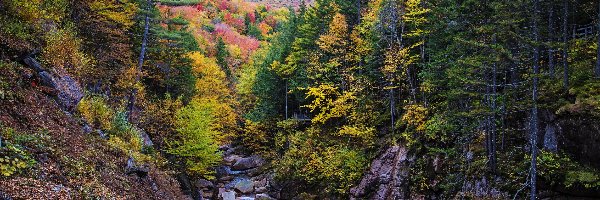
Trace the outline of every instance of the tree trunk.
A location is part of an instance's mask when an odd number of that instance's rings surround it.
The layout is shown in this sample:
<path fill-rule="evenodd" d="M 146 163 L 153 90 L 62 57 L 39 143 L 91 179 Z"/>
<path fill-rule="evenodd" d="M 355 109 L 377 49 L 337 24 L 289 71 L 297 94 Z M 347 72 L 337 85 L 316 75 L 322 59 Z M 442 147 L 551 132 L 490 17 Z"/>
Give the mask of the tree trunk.
<path fill-rule="evenodd" d="M 554 42 L 554 37 L 552 37 L 552 36 L 554 32 L 554 21 L 555 23 L 554 16 L 554 7 L 551 5 L 549 9 L 548 26 L 548 44 L 549 42 L 548 49 L 548 63 L 549 73 L 550 77 L 554 77 L 555 73 L 555 61 L 554 57 L 555 49 L 553 48 L 551 43 Z"/>
<path fill-rule="evenodd" d="M 562 58 L 563 66 L 563 86 L 565 90 L 568 90 L 569 86 L 568 63 L 568 15 L 568 0 L 563 0 L 563 22 L 562 26 L 563 38 L 563 50 L 562 54 L 563 54 Z"/>
<path fill-rule="evenodd" d="M 530 177 L 531 191 L 530 200 L 537 200 L 537 161 L 536 163 L 537 155 L 537 141 L 538 121 L 537 117 L 538 113 L 537 103 L 538 89 L 539 62 L 540 58 L 538 40 L 539 42 L 539 30 L 538 26 L 539 16 L 539 0 L 534 0 L 534 19 L 533 23 L 534 49 L 533 71 L 534 71 L 532 91 L 532 102 L 531 125 L 530 139 L 531 153 L 531 171 Z"/>
<path fill-rule="evenodd" d="M 149 17 L 148 13 L 152 4 L 151 0 L 147 0 L 147 5 L 145 16 L 144 26 L 144 30 L 140 53 L 136 72 L 135 83 L 136 84 L 140 82 L 142 71 L 142 67 L 144 62 L 146 47 L 147 49 L 147 44 L 149 29 Z M 131 121 L 131 116 L 135 103 L 138 90 L 137 88 L 133 88 L 132 93 L 131 92 L 128 104 L 127 118 Z"/>
<path fill-rule="evenodd" d="M 288 82 L 286 79 L 285 86 L 285 118 L 287 121 L 288 117 Z"/>

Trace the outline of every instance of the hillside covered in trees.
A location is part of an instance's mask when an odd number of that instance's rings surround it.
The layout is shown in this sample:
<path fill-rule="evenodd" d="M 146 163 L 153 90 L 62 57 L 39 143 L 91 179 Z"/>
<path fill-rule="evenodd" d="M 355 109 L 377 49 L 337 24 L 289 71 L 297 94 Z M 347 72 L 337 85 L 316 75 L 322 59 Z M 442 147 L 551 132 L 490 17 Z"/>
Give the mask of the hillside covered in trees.
<path fill-rule="evenodd" d="M 600 2 L 592 0 L 459 0 L 247 0 L 0 0 L 0 199 L 309 199 L 600 199 Z"/>

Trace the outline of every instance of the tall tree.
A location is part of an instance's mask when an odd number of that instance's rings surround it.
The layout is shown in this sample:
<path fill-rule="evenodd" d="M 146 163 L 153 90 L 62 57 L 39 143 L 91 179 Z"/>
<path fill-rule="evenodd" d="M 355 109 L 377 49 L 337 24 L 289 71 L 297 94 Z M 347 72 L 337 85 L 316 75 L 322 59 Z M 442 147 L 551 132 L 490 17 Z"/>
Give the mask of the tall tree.
<path fill-rule="evenodd" d="M 153 5 L 151 1 L 152 0 L 148 0 L 145 10 L 144 17 L 144 29 L 142 37 L 142 41 L 139 55 L 134 84 L 139 84 L 141 76 L 143 72 L 142 68 L 144 61 L 148 40 L 149 29 L 150 23 L 150 9 Z M 136 98 L 139 88 L 134 87 L 131 92 L 127 108 L 127 119 L 131 121 L 131 114 L 135 105 Z"/>
<path fill-rule="evenodd" d="M 568 91 L 569 85 L 569 77 L 568 56 L 568 52 L 569 46 L 568 39 L 569 35 L 568 30 L 568 12 L 569 0 L 563 0 L 562 17 L 562 37 L 563 46 L 562 53 L 563 75 L 563 86 L 566 92 L 567 89 Z"/>
<path fill-rule="evenodd" d="M 534 50 L 533 51 L 534 55 L 533 64 L 533 74 L 532 97 L 531 126 L 530 141 L 531 155 L 531 159 L 530 184 L 531 191 L 530 200 L 536 200 L 537 196 L 537 143 L 538 121 L 538 112 L 537 101 L 538 95 L 539 63 L 540 59 L 539 46 L 539 19 L 540 15 L 539 0 L 534 0 L 533 3 L 534 4 L 533 23 Z"/>

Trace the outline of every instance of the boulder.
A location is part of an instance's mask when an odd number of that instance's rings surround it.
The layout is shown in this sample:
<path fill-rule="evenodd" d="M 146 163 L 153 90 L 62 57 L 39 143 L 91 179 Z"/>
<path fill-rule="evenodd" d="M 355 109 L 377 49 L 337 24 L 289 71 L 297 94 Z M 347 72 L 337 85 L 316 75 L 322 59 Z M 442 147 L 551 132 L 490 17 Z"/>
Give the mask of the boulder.
<path fill-rule="evenodd" d="M 214 185 L 212 182 L 205 179 L 199 179 L 196 183 L 196 187 L 199 188 L 204 188 L 211 189 L 215 186 Z"/>
<path fill-rule="evenodd" d="M 267 194 L 263 194 L 265 193 L 261 194 L 257 194 L 255 199 L 258 200 L 274 200 L 274 198 L 273 198 Z"/>
<path fill-rule="evenodd" d="M 228 176 L 230 175 L 219 178 L 219 181 L 225 182 L 226 181 L 230 181 L 234 179 L 234 177 L 232 176 Z"/>
<path fill-rule="evenodd" d="M 68 111 L 73 111 L 76 107 L 79 102 L 84 96 L 83 90 L 79 83 L 65 72 L 61 73 L 54 71 L 56 72 L 51 73 L 43 68 L 40 63 L 30 57 L 28 57 L 23 60 L 25 64 L 35 71 L 43 84 L 55 90 L 57 94 L 55 94 L 57 101 L 62 108 Z"/>
<path fill-rule="evenodd" d="M 236 191 L 237 191 L 243 194 L 248 194 L 254 191 L 254 183 L 251 181 L 247 179 L 243 179 L 236 183 L 234 187 Z"/>
<path fill-rule="evenodd" d="M 236 193 L 233 191 L 222 191 L 224 192 L 220 192 L 219 197 L 220 199 L 225 200 L 235 200 L 236 198 Z"/>
<path fill-rule="evenodd" d="M 135 161 L 133 157 L 130 157 L 127 162 L 127 164 L 125 168 L 125 173 L 128 175 L 134 174 L 140 177 L 145 177 L 147 176 L 149 171 L 149 167 L 145 165 L 138 165 Z"/>
<path fill-rule="evenodd" d="M 228 156 L 227 156 L 223 158 L 223 164 L 227 165 L 231 165 L 235 163 L 240 159 L 242 158 L 242 157 L 238 155 L 233 154 Z"/>
<path fill-rule="evenodd" d="M 265 164 L 265 160 L 263 159 L 259 156 L 254 155 L 254 156 L 247 157 L 239 159 L 235 162 L 231 168 L 234 170 L 245 170 L 254 168 L 259 167 Z"/>
<path fill-rule="evenodd" d="M 265 187 L 256 187 L 255 190 L 256 193 L 262 193 L 267 192 L 267 188 Z"/>
<path fill-rule="evenodd" d="M 152 147 L 153 145 L 153 143 L 151 139 L 147 133 L 143 130 L 142 129 L 138 129 L 138 130 L 140 134 L 140 136 L 143 142 L 143 146 L 148 147 Z"/>

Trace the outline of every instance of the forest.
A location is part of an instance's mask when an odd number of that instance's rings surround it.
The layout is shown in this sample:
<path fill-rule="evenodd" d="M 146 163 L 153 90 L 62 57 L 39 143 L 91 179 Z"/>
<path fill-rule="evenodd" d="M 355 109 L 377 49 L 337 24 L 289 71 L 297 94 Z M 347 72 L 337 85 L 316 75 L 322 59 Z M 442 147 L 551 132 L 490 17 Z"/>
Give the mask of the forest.
<path fill-rule="evenodd" d="M 201 0 L 0 0 L 0 200 L 25 199 L 187 199 L 194 200 L 357 199 L 600 199 L 600 3 L 596 0 Z"/>

